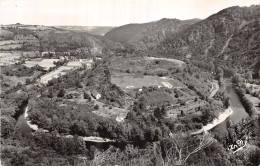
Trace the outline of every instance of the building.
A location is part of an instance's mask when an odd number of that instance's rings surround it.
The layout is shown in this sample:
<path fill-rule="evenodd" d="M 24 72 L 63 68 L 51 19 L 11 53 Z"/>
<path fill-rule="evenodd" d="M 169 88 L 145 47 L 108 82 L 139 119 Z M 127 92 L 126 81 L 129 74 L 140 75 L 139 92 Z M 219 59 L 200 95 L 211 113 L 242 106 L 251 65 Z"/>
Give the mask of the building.
<path fill-rule="evenodd" d="M 92 89 L 91 94 L 95 99 L 100 99 L 101 98 L 101 94 L 96 91 L 97 90 L 93 90 Z"/>
<path fill-rule="evenodd" d="M 44 57 L 48 56 L 47 57 L 50 55 L 55 56 L 57 54 L 54 52 L 42 52 L 41 56 Z"/>

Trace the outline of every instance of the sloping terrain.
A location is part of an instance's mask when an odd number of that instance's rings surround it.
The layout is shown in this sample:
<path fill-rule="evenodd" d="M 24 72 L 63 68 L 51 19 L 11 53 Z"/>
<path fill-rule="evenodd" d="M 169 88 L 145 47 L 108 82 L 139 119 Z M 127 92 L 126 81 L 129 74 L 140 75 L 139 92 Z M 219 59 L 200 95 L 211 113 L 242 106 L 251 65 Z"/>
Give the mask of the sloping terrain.
<path fill-rule="evenodd" d="M 101 36 L 94 36 L 84 32 L 61 31 L 60 31 L 52 31 L 48 32 L 40 33 L 39 36 L 40 39 L 42 44 L 42 49 L 46 51 L 46 50 L 57 51 L 65 51 L 74 50 L 78 48 L 85 48 L 89 49 L 92 53 L 96 54 L 98 53 L 100 54 L 104 48 L 109 48 L 113 47 L 114 43 L 104 38 Z"/>
<path fill-rule="evenodd" d="M 243 61 L 242 64 L 247 65 L 250 63 L 255 62 L 259 60 L 260 46 L 260 27 L 259 21 L 260 11 L 260 6 L 257 5 L 249 7 L 231 7 L 223 10 L 211 16 L 204 20 L 192 25 L 182 32 L 173 34 L 162 42 L 153 53 L 157 56 L 159 55 L 168 57 L 175 56 L 182 58 L 188 55 L 191 55 L 191 58 L 202 59 L 207 51 L 207 58 L 218 58 L 220 63 L 227 59 L 231 61 L 231 63 L 235 63 L 239 61 Z M 209 45 L 211 46 L 209 49 Z"/>
<path fill-rule="evenodd" d="M 79 26 L 71 27 L 59 27 L 61 26 L 54 27 L 33 25 L 14 24 L 16 25 L 6 25 L 2 27 L 1 31 L 6 33 L 1 34 L 0 38 L 11 40 L 9 39 L 15 40 L 15 41 L 11 41 L 13 45 L 16 41 L 15 37 L 19 36 L 24 39 L 19 41 L 27 43 L 26 49 L 24 45 L 21 50 L 25 51 L 25 49 L 29 51 L 30 50 L 38 51 L 43 52 L 47 51 L 54 52 L 54 51 L 59 52 L 64 52 L 76 50 L 81 49 L 87 50 L 93 54 L 101 54 L 105 50 L 109 50 L 110 48 L 114 48 L 115 44 L 110 40 L 98 35 L 93 35 L 89 34 L 89 31 L 94 31 L 98 34 L 102 32 L 107 29 L 105 27 L 101 28 L 95 27 L 90 28 L 78 27 Z M 32 40 L 28 39 L 28 37 L 35 37 L 35 39 L 38 43 L 37 47 L 32 44 Z M 13 46 L 16 47 L 18 46 Z"/>
<path fill-rule="evenodd" d="M 57 26 L 60 28 L 66 30 L 77 31 L 86 32 L 92 35 L 98 35 L 103 36 L 109 31 L 113 29 L 115 27 L 105 26 Z"/>
<path fill-rule="evenodd" d="M 185 20 L 184 21 L 176 19 L 167 19 L 165 18 L 158 21 L 141 24 L 130 24 L 126 25 L 113 29 L 106 34 L 105 36 L 113 41 L 118 42 L 129 45 L 135 49 L 138 50 L 147 50 L 147 49 L 155 46 L 159 43 L 166 38 L 167 35 L 178 32 L 199 21 L 199 19 Z"/>
<path fill-rule="evenodd" d="M 105 34 L 105 37 L 113 41 L 121 43 L 126 43 L 135 35 L 142 32 L 147 28 L 153 24 L 151 21 L 150 23 L 138 24 L 129 24 L 118 27 L 113 29 Z"/>

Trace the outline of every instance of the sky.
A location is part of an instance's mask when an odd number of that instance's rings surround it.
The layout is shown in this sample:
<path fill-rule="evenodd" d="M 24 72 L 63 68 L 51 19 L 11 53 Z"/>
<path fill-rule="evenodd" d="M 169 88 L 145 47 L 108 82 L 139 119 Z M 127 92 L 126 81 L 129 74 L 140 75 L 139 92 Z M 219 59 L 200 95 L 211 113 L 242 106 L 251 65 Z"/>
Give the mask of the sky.
<path fill-rule="evenodd" d="M 131 23 L 141 23 L 159 20 L 163 18 L 175 18 L 183 20 L 195 18 L 203 19 L 225 8 L 232 6 L 248 6 L 256 4 L 260 5 L 260 0 L 0 0 L 0 24 L 12 24 L 17 23 L 39 25 L 67 25 L 90 26 L 118 26 Z"/>

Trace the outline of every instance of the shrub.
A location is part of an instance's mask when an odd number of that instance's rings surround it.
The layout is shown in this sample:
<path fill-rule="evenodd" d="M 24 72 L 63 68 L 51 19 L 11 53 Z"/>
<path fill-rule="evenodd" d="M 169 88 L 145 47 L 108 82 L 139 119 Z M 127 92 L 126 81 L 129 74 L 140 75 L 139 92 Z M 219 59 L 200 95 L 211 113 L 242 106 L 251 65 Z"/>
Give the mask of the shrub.
<path fill-rule="evenodd" d="M 99 105 L 96 104 L 94 107 L 94 109 L 98 110 L 99 109 Z"/>
<path fill-rule="evenodd" d="M 63 97 L 65 95 L 66 91 L 63 89 L 61 89 L 58 94 L 58 97 Z"/>
<path fill-rule="evenodd" d="M 84 99 L 92 100 L 91 99 L 91 97 L 88 93 L 84 92 Z"/>
<path fill-rule="evenodd" d="M 25 80 L 26 85 L 29 85 L 31 81 L 30 80 L 29 78 L 26 78 L 26 82 Z"/>
<path fill-rule="evenodd" d="M 72 99 L 73 97 L 73 95 L 72 94 L 68 94 L 67 96 L 66 94 L 67 99 Z"/>

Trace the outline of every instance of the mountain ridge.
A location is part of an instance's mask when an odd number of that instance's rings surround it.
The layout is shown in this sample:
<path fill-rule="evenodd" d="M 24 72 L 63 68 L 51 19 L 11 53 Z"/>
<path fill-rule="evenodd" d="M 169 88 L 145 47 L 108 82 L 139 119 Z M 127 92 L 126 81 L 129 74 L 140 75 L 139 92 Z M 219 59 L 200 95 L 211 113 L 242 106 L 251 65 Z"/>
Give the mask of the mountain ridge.
<path fill-rule="evenodd" d="M 159 43 L 166 38 L 166 36 L 172 33 L 175 33 L 186 28 L 190 25 L 199 21 L 199 19 L 181 20 L 177 19 L 173 19 L 163 18 L 163 19 L 156 21 L 140 24 L 127 24 L 113 29 L 105 34 L 105 37 L 115 42 L 118 42 L 133 47 L 138 50 L 146 50 L 152 47 L 154 47 Z"/>

